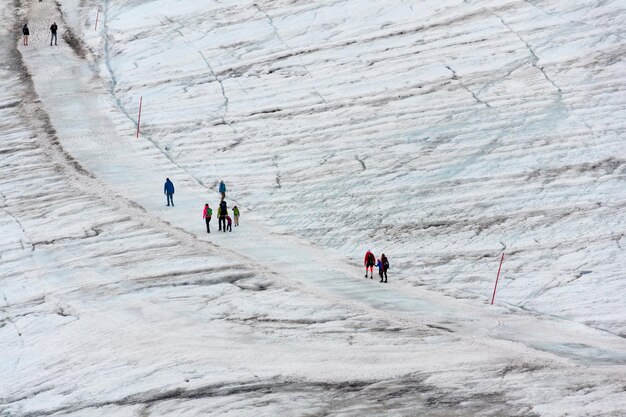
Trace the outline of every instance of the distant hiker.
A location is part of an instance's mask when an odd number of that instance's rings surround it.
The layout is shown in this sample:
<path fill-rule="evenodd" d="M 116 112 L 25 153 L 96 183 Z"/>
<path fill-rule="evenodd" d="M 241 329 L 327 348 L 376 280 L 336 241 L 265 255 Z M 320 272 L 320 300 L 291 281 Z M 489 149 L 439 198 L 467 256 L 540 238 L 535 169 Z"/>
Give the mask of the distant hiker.
<path fill-rule="evenodd" d="M 369 250 L 368 250 L 365 255 L 364 261 L 365 269 L 365 278 L 367 278 L 367 273 L 368 267 L 370 270 L 370 278 L 373 279 L 373 268 L 376 262 L 376 258 L 374 254 Z"/>
<path fill-rule="evenodd" d="M 232 220 L 230 216 L 228 214 L 226 217 L 227 225 L 227 227 L 228 231 L 232 232 Z"/>
<path fill-rule="evenodd" d="M 383 265 L 380 259 L 377 259 L 376 267 L 378 268 L 379 276 L 381 281 L 379 282 L 383 282 Z"/>
<path fill-rule="evenodd" d="M 234 223 L 235 227 L 239 226 L 239 217 L 240 213 L 238 208 L 239 207 L 235 206 L 233 208 L 234 219 Z"/>
<path fill-rule="evenodd" d="M 203 219 L 205 219 L 207 229 L 207 233 L 210 233 L 210 223 L 212 215 L 212 209 L 210 208 L 208 203 L 206 203 L 203 212 Z"/>
<path fill-rule="evenodd" d="M 52 46 L 52 42 L 54 38 L 54 44 L 56 47 L 57 43 L 57 25 L 55 21 L 51 26 L 50 28 L 51 34 L 50 46 Z"/>
<path fill-rule="evenodd" d="M 390 268 L 388 258 L 384 255 L 386 254 L 382 254 L 381 257 L 380 261 L 382 264 L 382 273 L 380 274 L 381 278 L 381 282 L 387 283 L 387 270 Z M 383 273 L 384 275 L 384 282 L 383 279 Z"/>
<path fill-rule="evenodd" d="M 175 191 L 174 185 L 170 180 L 169 178 L 166 178 L 166 181 L 164 185 L 164 194 L 166 194 L 167 200 L 167 206 L 170 206 L 170 201 L 172 206 L 174 206 L 173 199 L 173 195 Z"/>
<path fill-rule="evenodd" d="M 221 196 L 222 202 L 225 198 L 226 187 L 225 184 L 223 180 L 221 180 L 219 186 L 219 193 L 220 191 L 222 198 Z"/>
<path fill-rule="evenodd" d="M 24 46 L 28 46 L 28 41 L 30 33 L 29 29 L 26 23 L 23 27 L 22 29 L 23 37 L 23 44 Z"/>
<path fill-rule="evenodd" d="M 225 232 L 226 230 L 226 218 L 228 214 L 227 210 L 227 206 L 226 201 L 222 200 L 218 209 L 218 219 L 219 231 L 221 231 Z"/>

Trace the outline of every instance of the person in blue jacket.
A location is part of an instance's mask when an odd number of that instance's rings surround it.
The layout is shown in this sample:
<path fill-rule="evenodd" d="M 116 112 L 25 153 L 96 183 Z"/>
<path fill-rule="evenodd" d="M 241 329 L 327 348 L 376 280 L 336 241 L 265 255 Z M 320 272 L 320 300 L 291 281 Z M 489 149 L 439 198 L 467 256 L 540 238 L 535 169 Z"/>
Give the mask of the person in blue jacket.
<path fill-rule="evenodd" d="M 173 199 L 173 195 L 175 191 L 174 184 L 169 180 L 171 179 L 167 178 L 166 179 L 164 186 L 164 194 L 166 194 L 167 200 L 167 206 L 170 206 L 170 202 L 171 202 L 171 206 L 174 206 Z"/>
<path fill-rule="evenodd" d="M 377 261 L 376 265 L 378 269 L 380 280 L 380 282 L 383 282 L 383 264 L 381 260 L 379 259 L 377 259 Z"/>
<path fill-rule="evenodd" d="M 221 194 L 222 198 L 222 202 L 225 198 L 226 187 L 224 182 L 225 181 L 221 180 L 219 186 L 219 191 Z"/>

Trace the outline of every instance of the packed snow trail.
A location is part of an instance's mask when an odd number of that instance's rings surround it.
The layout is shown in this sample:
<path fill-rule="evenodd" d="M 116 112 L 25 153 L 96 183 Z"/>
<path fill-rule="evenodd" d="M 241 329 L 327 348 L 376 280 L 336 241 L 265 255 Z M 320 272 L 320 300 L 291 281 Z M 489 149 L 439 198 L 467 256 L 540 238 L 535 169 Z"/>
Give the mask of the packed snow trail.
<path fill-rule="evenodd" d="M 355 301 L 387 314 L 421 322 L 435 321 L 437 325 L 471 337 L 488 336 L 521 343 L 587 364 L 604 363 L 626 364 L 626 339 L 573 322 L 545 316 L 536 317 L 520 310 L 472 304 L 426 291 L 393 286 L 395 269 L 390 270 L 390 284 L 385 285 L 363 277 L 363 269 L 352 265 L 350 260 L 332 251 L 314 247 L 284 230 L 266 225 L 262 213 L 250 213 L 242 206 L 241 226 L 225 233 L 216 231 L 218 191 L 204 187 L 192 176 L 144 138 L 134 139 L 135 129 L 119 111 L 100 78 L 95 76 L 88 62 L 78 56 L 68 47 L 40 47 L 21 50 L 39 96 L 50 117 L 64 148 L 86 169 L 130 201 L 144 208 L 147 216 L 161 218 L 175 228 L 245 258 L 250 262 L 326 295 Z M 31 21 L 34 26 L 44 26 L 40 19 L 60 21 L 61 17 L 53 6 L 34 4 Z M 214 209 L 213 232 L 207 236 L 201 214 L 205 202 L 209 202 Z M 174 199 L 175 207 L 167 207 L 163 187 L 166 176 L 172 180 L 176 188 Z M 235 200 L 229 200 L 233 193 L 226 193 L 230 212 Z"/>

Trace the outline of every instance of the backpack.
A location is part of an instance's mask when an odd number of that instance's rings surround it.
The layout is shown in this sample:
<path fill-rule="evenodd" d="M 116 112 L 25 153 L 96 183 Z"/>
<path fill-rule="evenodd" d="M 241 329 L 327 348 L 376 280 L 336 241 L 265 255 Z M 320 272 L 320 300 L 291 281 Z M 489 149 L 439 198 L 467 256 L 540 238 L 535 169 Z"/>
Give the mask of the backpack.
<path fill-rule="evenodd" d="M 370 252 L 368 255 L 368 263 L 375 264 L 376 262 L 375 256 Z"/>
<path fill-rule="evenodd" d="M 385 258 L 384 262 L 383 260 L 383 265 L 384 269 L 389 269 L 389 262 L 387 258 Z"/>

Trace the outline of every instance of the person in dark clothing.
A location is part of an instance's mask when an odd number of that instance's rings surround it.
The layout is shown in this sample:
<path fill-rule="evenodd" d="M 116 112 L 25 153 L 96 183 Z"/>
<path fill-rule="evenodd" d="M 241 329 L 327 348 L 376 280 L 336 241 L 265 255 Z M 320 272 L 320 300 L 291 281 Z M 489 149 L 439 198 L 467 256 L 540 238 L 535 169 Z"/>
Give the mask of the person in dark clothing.
<path fill-rule="evenodd" d="M 50 28 L 51 34 L 50 46 L 52 46 L 52 42 L 54 38 L 54 44 L 56 47 L 57 43 L 57 25 L 55 21 L 51 26 Z"/>
<path fill-rule="evenodd" d="M 210 208 L 208 203 L 206 203 L 203 212 L 203 217 L 205 220 L 207 229 L 207 233 L 210 233 L 210 223 L 212 215 L 212 209 Z"/>
<path fill-rule="evenodd" d="M 389 268 L 389 263 L 388 258 L 384 255 L 386 254 L 382 254 L 380 260 L 382 264 L 382 270 L 380 283 L 381 282 L 387 283 L 387 271 Z M 383 273 L 384 275 L 384 282 L 383 279 Z"/>
<path fill-rule="evenodd" d="M 175 191 L 174 185 L 170 180 L 169 178 L 166 178 L 166 181 L 164 185 L 164 194 L 166 194 L 167 200 L 167 206 L 170 206 L 170 201 L 172 206 L 174 206 L 173 199 L 173 195 Z"/>
<path fill-rule="evenodd" d="M 226 232 L 226 218 L 228 215 L 227 206 L 226 201 L 222 200 L 218 209 L 218 220 L 219 230 L 225 232 Z"/>
<path fill-rule="evenodd" d="M 22 31 L 23 35 L 23 44 L 24 46 L 28 46 L 28 41 L 30 33 L 29 29 L 27 25 L 28 24 L 24 24 Z"/>

